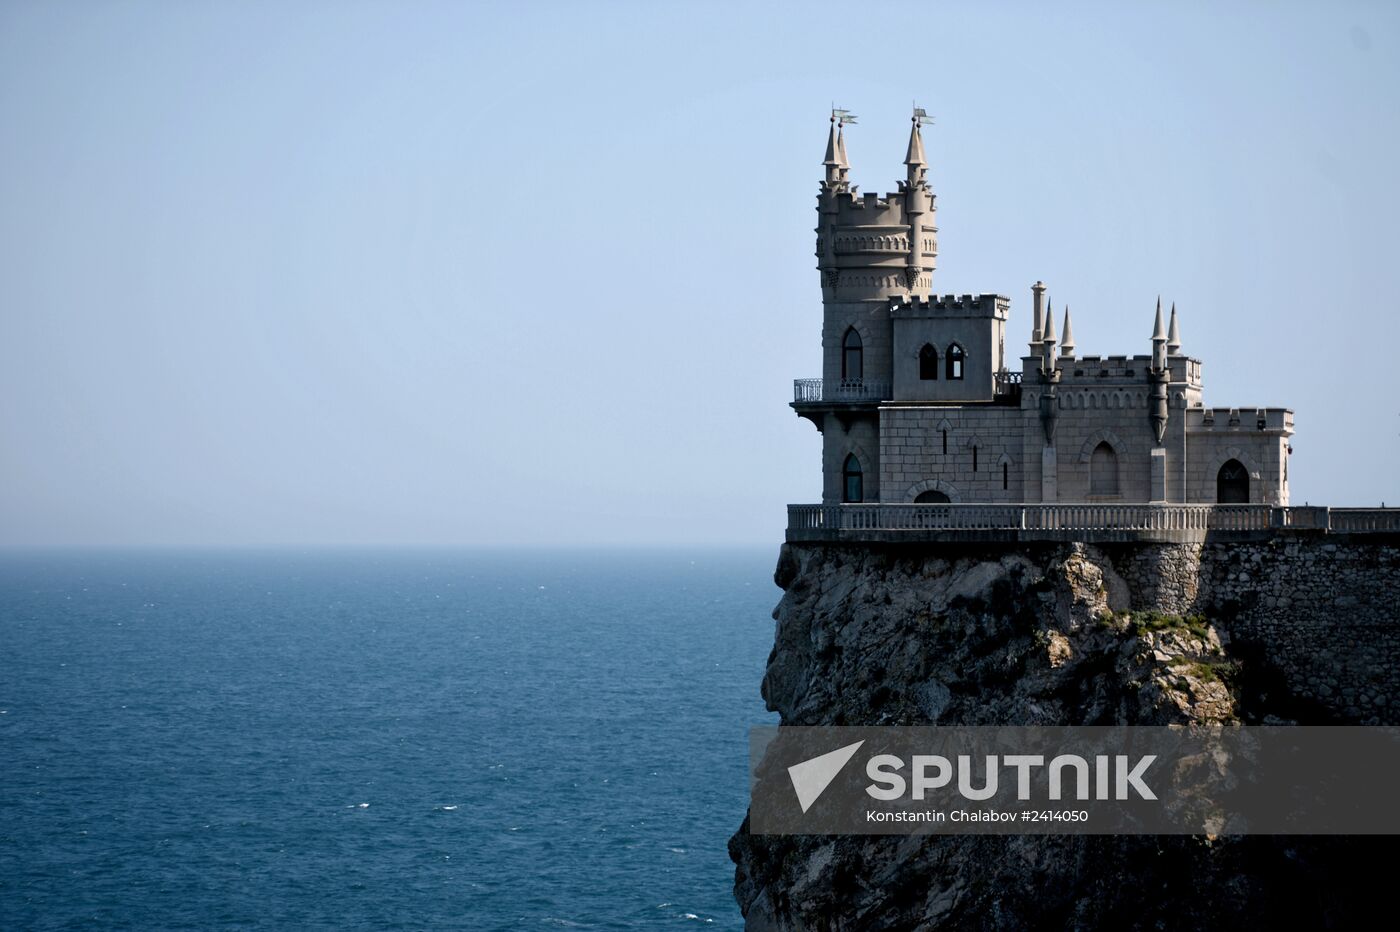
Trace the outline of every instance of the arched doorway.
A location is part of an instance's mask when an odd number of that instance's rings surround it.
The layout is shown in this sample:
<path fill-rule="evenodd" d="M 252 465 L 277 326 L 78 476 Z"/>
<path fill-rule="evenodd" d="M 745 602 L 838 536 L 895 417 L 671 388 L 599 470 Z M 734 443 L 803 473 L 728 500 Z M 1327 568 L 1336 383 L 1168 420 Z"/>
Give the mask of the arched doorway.
<path fill-rule="evenodd" d="M 1237 460 L 1231 459 L 1222 465 L 1217 475 L 1217 502 L 1223 504 L 1246 504 L 1250 502 L 1249 474 L 1245 467 Z"/>
<path fill-rule="evenodd" d="M 919 493 L 914 500 L 916 504 L 937 504 L 950 503 L 951 501 L 948 495 L 943 492 L 935 490 L 930 490 Z"/>

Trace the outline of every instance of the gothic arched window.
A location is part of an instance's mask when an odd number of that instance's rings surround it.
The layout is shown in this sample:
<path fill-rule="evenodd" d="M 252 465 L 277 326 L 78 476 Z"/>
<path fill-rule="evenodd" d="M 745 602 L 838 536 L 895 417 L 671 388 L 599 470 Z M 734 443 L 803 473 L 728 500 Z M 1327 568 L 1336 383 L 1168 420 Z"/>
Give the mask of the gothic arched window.
<path fill-rule="evenodd" d="M 842 343 L 842 354 L 841 375 L 842 379 L 851 380 L 861 380 L 863 376 L 863 347 L 861 337 L 853 326 L 847 330 Z"/>
<path fill-rule="evenodd" d="M 938 366 L 939 362 L 937 350 L 930 344 L 924 344 L 919 353 L 919 379 L 924 380 L 936 380 L 938 376 Z"/>
<path fill-rule="evenodd" d="M 950 380 L 963 380 L 964 362 L 964 352 L 960 345 L 955 343 L 949 346 L 946 356 L 946 378 Z"/>
<path fill-rule="evenodd" d="M 1222 465 L 1217 475 L 1217 502 L 1223 504 L 1246 504 L 1250 502 L 1249 474 L 1245 467 L 1236 459 L 1231 459 Z"/>
<path fill-rule="evenodd" d="M 863 475 L 860 463 L 855 454 L 850 454 L 845 460 L 843 467 L 843 501 L 847 503 L 859 503 L 863 501 Z"/>
<path fill-rule="evenodd" d="M 1119 493 L 1118 457 L 1112 446 L 1106 442 L 1100 442 L 1092 452 L 1090 460 L 1090 495 L 1115 495 Z"/>

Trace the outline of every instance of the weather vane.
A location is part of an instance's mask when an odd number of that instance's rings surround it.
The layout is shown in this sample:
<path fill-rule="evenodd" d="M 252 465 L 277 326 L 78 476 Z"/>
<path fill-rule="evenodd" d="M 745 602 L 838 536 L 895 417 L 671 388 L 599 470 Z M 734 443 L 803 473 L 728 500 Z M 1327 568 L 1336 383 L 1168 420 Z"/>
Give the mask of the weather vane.
<path fill-rule="evenodd" d="M 914 106 L 912 119 L 917 125 L 921 126 L 933 124 L 934 118 L 926 113 L 925 109 Z"/>
<path fill-rule="evenodd" d="M 848 125 L 854 125 L 857 121 L 857 117 L 848 110 L 836 108 L 833 106 L 831 112 L 831 121 L 841 126 Z"/>

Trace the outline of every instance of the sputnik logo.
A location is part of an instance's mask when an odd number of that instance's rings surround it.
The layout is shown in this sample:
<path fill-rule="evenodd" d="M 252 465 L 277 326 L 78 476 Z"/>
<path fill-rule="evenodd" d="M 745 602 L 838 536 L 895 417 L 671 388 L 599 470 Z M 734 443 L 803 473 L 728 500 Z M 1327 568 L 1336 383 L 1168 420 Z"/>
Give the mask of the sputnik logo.
<path fill-rule="evenodd" d="M 863 744 L 863 740 L 788 767 L 788 772 L 803 813 L 807 812 Z"/>

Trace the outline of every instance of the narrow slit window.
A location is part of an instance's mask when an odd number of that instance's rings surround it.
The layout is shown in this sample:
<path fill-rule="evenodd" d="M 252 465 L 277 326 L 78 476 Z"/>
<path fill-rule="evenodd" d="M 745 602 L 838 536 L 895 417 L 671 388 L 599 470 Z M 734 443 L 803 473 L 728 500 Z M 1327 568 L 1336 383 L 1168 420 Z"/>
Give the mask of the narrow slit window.
<path fill-rule="evenodd" d="M 1002 463 L 1002 482 L 1003 490 L 1009 490 L 1009 465 L 1006 463 Z"/>

